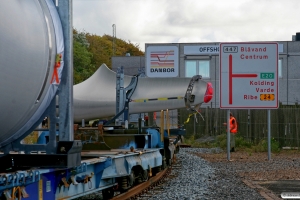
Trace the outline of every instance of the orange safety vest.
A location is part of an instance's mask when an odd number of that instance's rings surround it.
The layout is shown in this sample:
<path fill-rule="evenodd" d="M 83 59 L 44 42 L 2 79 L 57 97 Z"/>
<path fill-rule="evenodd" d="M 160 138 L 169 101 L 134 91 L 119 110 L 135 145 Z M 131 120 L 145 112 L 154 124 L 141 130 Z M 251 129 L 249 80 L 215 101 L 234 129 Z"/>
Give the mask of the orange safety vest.
<path fill-rule="evenodd" d="M 230 132 L 236 134 L 237 132 L 237 130 L 238 128 L 236 119 L 233 117 L 231 117 L 229 123 L 230 121 Z"/>

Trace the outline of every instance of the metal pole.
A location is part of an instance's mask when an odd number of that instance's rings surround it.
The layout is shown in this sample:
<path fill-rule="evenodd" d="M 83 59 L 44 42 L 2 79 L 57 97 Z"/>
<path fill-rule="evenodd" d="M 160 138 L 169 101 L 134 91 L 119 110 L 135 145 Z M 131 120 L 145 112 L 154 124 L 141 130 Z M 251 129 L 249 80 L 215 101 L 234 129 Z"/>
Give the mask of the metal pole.
<path fill-rule="evenodd" d="M 63 32 L 64 42 L 64 65 L 61 82 L 59 86 L 59 111 L 60 109 L 59 118 L 59 141 L 72 141 L 74 138 L 74 130 L 73 126 L 74 122 L 73 117 L 73 33 L 72 10 L 72 0 L 68 1 L 56 1 L 57 6 L 58 4 L 57 10 L 61 20 Z"/>
<path fill-rule="evenodd" d="M 271 121 L 270 117 L 271 119 L 270 112 L 270 108 L 268 111 L 268 160 L 271 160 Z"/>
<path fill-rule="evenodd" d="M 196 114 L 194 114 L 194 128 L 193 126 L 194 130 L 194 138 L 196 134 Z"/>
<path fill-rule="evenodd" d="M 161 110 L 160 115 L 160 127 L 161 141 L 163 144 L 164 140 L 164 112 L 165 111 Z"/>
<path fill-rule="evenodd" d="M 85 126 L 85 121 L 86 120 L 82 119 L 82 128 L 86 127 Z"/>
<path fill-rule="evenodd" d="M 124 69 L 122 65 L 120 68 L 118 68 L 116 75 L 116 115 L 124 108 L 125 102 L 125 98 L 124 81 Z M 124 122 L 124 113 L 123 113 L 116 119 L 115 124 L 116 125 L 122 125 L 122 122 Z"/>
<path fill-rule="evenodd" d="M 115 51 L 116 47 L 115 47 L 116 33 L 116 25 L 114 24 L 112 25 L 113 29 L 113 45 L 112 43 L 113 49 L 112 48 L 113 53 L 112 51 L 114 57 L 115 55 Z"/>
<path fill-rule="evenodd" d="M 229 124 L 230 118 L 230 110 L 227 110 L 227 159 L 229 162 L 230 158 L 230 122 Z"/>
<path fill-rule="evenodd" d="M 169 131 L 170 125 L 169 112 L 168 108 L 166 111 L 166 125 L 168 136 L 169 138 L 170 136 L 170 129 Z"/>
<path fill-rule="evenodd" d="M 138 134 L 141 134 L 142 132 L 142 121 L 141 114 L 139 114 L 138 123 Z"/>
<path fill-rule="evenodd" d="M 247 125 L 247 140 L 249 140 L 250 128 L 250 109 L 248 109 L 248 113 L 247 120 L 248 118 Z"/>
<path fill-rule="evenodd" d="M 210 118 L 209 116 L 210 119 L 209 132 L 210 135 L 212 135 L 212 129 L 213 131 L 212 124 L 212 103 L 211 101 L 210 112 Z"/>
<path fill-rule="evenodd" d="M 55 154 L 56 152 L 57 145 L 56 136 L 56 130 L 57 132 L 56 125 L 56 100 L 57 99 L 53 98 L 50 104 L 49 111 L 48 121 L 49 133 L 49 141 L 46 146 L 46 153 L 49 154 Z"/>

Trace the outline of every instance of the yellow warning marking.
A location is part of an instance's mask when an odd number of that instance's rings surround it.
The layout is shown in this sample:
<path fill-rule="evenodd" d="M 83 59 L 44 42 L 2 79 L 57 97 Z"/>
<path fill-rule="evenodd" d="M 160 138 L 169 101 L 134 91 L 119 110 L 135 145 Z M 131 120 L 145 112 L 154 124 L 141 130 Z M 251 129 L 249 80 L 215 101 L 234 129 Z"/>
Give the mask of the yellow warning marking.
<path fill-rule="evenodd" d="M 41 180 L 39 180 L 39 200 L 43 200 L 43 181 Z"/>
<path fill-rule="evenodd" d="M 161 98 L 156 98 L 140 99 L 134 99 L 130 101 L 132 102 L 142 102 L 155 101 L 159 101 L 174 100 L 182 99 L 185 97 L 159 97 Z"/>

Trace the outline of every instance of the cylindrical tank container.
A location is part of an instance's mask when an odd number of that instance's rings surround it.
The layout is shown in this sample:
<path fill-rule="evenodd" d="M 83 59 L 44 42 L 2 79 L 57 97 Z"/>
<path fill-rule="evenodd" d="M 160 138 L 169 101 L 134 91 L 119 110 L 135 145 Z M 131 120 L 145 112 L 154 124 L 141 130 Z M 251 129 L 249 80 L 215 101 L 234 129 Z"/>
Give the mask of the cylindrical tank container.
<path fill-rule="evenodd" d="M 37 123 L 54 97 L 58 86 L 57 80 L 60 80 L 62 67 L 63 63 L 61 62 L 63 55 L 63 40 L 61 23 L 56 9 L 52 0 L 32 0 L 28 1 L 12 0 L 7 1 L 0 1 L 0 84 L 0 120 L 1 124 L 0 131 L 0 148 L 14 141 L 26 136 L 33 125 Z"/>

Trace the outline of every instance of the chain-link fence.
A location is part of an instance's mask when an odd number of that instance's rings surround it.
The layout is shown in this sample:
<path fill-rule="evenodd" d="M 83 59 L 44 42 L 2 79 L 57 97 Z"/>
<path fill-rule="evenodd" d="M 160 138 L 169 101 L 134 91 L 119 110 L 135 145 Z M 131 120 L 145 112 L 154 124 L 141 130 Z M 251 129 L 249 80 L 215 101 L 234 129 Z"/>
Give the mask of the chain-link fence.
<path fill-rule="evenodd" d="M 194 135 L 196 139 L 205 136 L 215 136 L 226 133 L 226 126 L 222 125 L 227 121 L 227 110 L 207 107 L 207 108 L 200 108 L 200 114 L 193 114 L 185 109 L 178 110 L 179 120 L 179 124 L 184 124 L 185 128 L 187 131 L 187 137 Z M 280 108 L 270 110 L 271 118 L 271 137 L 278 142 L 281 147 L 287 146 L 294 147 L 299 147 L 300 143 L 299 141 L 300 123 L 300 105 L 288 106 L 282 106 L 281 104 Z M 263 139 L 267 139 L 268 131 L 268 121 L 267 110 L 243 110 L 237 109 L 235 110 L 230 110 L 235 117 L 238 123 L 238 133 L 247 140 L 256 144 Z"/>

